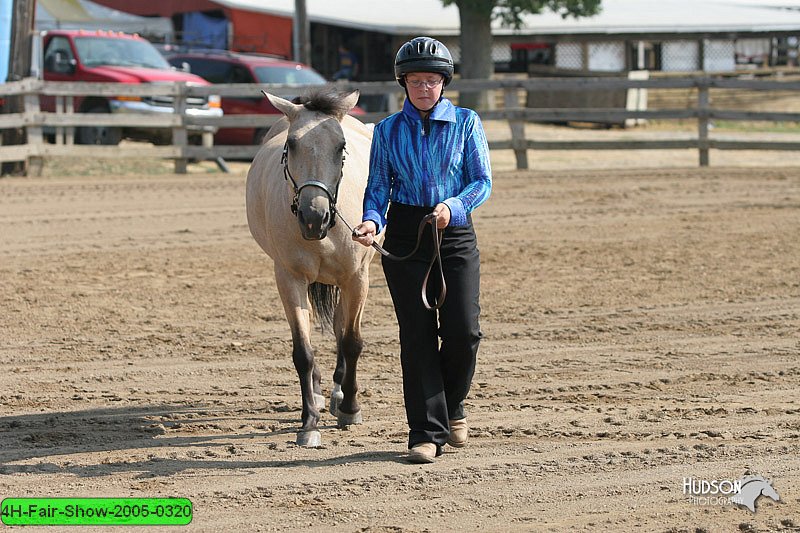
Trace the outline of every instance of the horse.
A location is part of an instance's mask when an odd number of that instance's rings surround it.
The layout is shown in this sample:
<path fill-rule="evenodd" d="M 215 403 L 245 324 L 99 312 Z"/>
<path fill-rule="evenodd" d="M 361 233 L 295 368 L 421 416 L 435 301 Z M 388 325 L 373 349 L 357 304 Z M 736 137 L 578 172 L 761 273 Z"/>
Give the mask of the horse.
<path fill-rule="evenodd" d="M 312 314 L 324 329 L 331 329 L 335 335 L 337 353 L 329 411 L 337 418 L 338 428 L 362 422 L 356 375 L 357 362 L 363 347 L 361 320 L 368 291 L 369 267 L 374 251 L 352 240 L 347 223 L 336 224 L 337 213 L 342 220 L 360 221 L 363 195 L 367 179 L 372 130 L 347 113 L 356 105 L 359 92 L 341 93 L 327 87 L 291 101 L 266 93 L 269 102 L 284 115 L 267 133 L 248 171 L 246 186 L 246 206 L 249 229 L 255 241 L 274 262 L 275 280 L 292 336 L 292 359 L 299 378 L 302 401 L 301 427 L 297 434 L 297 445 L 316 448 L 322 444 L 318 424 L 326 403 L 320 385 L 321 376 L 310 341 Z"/>
<path fill-rule="evenodd" d="M 776 501 L 780 501 L 779 495 L 767 480 L 760 476 L 746 476 L 739 480 L 741 488 L 738 494 L 730 497 L 730 501 L 735 505 L 745 507 L 755 514 L 756 502 L 760 496 L 766 496 Z"/>

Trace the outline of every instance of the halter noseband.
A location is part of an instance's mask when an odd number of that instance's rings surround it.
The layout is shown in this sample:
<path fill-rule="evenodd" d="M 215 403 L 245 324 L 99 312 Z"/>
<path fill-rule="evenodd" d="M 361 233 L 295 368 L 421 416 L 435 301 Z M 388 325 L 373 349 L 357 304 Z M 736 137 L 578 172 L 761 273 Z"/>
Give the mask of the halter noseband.
<path fill-rule="evenodd" d="M 309 180 L 298 186 L 288 167 L 288 140 L 284 145 L 281 158 L 285 180 L 291 182 L 295 193 L 290 207 L 293 215 L 297 216 L 299 205 L 299 197 L 301 192 L 304 188 L 313 186 L 321 189 L 328 197 L 330 203 L 332 214 L 328 227 L 329 229 L 335 226 L 337 209 L 338 190 L 343 176 L 343 171 L 346 149 L 343 149 L 342 162 L 342 168 L 339 179 L 333 192 L 331 192 L 326 184 L 317 180 Z"/>

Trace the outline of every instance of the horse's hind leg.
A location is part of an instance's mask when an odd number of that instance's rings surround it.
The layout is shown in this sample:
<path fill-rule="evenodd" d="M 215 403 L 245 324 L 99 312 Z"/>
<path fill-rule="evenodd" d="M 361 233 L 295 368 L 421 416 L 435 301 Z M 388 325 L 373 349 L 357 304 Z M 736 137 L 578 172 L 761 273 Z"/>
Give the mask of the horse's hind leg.
<path fill-rule="evenodd" d="M 320 413 L 325 410 L 325 398 L 322 393 L 321 382 L 321 374 L 315 360 L 312 371 L 312 383 L 313 395 L 315 403 L 317 409 Z"/>
<path fill-rule="evenodd" d="M 318 427 L 320 414 L 315 393 L 315 387 L 319 391 L 319 372 L 315 367 L 314 355 L 310 342 L 310 314 L 307 293 L 307 288 L 304 282 L 295 279 L 283 271 L 276 268 L 275 276 L 277 284 L 291 330 L 293 344 L 292 359 L 299 378 L 302 398 L 302 425 L 297 435 L 297 444 L 302 446 L 315 447 L 321 445 L 321 437 Z"/>
<path fill-rule="evenodd" d="M 357 361 L 362 350 L 363 342 L 359 334 L 345 333 L 342 339 L 339 343 L 339 350 L 344 354 L 345 364 L 345 370 L 341 387 L 341 399 L 337 406 L 336 412 L 337 420 L 337 424 L 340 428 L 353 424 L 360 424 L 362 421 L 361 409 L 357 397 L 358 388 L 356 376 L 356 369 Z"/>
<path fill-rule="evenodd" d="M 338 417 L 338 406 L 342 403 L 344 396 L 342 389 L 342 383 L 344 378 L 345 368 L 345 359 L 341 344 L 341 340 L 344 334 L 345 328 L 345 314 L 343 310 L 343 299 L 341 296 L 335 310 L 334 317 L 334 331 L 337 343 L 337 352 L 336 365 L 333 376 L 333 385 L 330 398 L 330 406 L 329 410 L 332 415 Z"/>
<path fill-rule="evenodd" d="M 344 396 L 341 384 L 343 380 L 345 365 L 343 353 L 339 347 L 339 340 L 341 337 L 341 330 L 338 324 L 340 320 L 341 310 L 341 302 L 336 311 L 336 316 L 337 356 L 336 367 L 333 376 L 333 386 L 331 392 L 329 412 L 334 416 L 338 416 L 338 407 L 341 403 Z"/>
<path fill-rule="evenodd" d="M 341 388 L 342 396 L 337 409 L 337 419 L 339 428 L 351 424 L 359 424 L 362 420 L 361 410 L 357 397 L 358 388 L 357 379 L 357 363 L 363 347 L 363 341 L 361 336 L 360 325 L 363 308 L 367 297 L 368 283 L 367 275 L 363 271 L 360 275 L 356 276 L 348 286 L 342 288 L 341 293 L 340 308 L 336 311 L 341 320 L 341 328 L 337 328 L 337 374 L 340 369 L 340 361 L 344 367 L 341 377 Z M 334 377 L 335 383 L 337 376 L 335 372 Z"/>

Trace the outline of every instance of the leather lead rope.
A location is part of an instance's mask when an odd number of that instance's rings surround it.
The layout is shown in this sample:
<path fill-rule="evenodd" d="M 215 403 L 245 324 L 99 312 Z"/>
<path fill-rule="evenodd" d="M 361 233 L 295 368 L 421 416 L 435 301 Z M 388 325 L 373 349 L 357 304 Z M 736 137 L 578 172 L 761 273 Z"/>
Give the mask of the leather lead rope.
<path fill-rule="evenodd" d="M 441 256 L 441 245 L 443 230 L 437 228 L 437 224 L 438 216 L 432 213 L 425 215 L 419 224 L 416 244 L 413 250 L 409 254 L 402 256 L 398 256 L 389 252 L 373 240 L 372 246 L 375 250 L 388 259 L 395 261 L 402 261 L 410 259 L 420 248 L 426 224 L 430 223 L 433 242 L 433 253 L 421 287 L 421 296 L 423 304 L 427 310 L 437 310 L 441 308 L 446 298 L 446 285 Z M 428 282 L 434 266 L 438 261 L 438 272 L 441 284 L 441 289 L 438 298 L 437 297 L 432 306 L 427 299 L 427 290 Z M 343 222 L 351 231 L 353 235 L 359 236 L 355 229 L 344 219 L 337 209 L 335 212 Z"/>

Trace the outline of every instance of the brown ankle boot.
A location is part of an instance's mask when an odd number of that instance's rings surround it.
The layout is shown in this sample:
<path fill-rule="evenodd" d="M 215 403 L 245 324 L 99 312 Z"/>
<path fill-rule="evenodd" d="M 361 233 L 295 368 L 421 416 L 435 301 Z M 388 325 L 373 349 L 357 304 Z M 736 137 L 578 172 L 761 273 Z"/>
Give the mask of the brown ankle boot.
<path fill-rule="evenodd" d="M 450 433 L 447 442 L 450 446 L 460 448 L 466 445 L 468 434 L 468 426 L 466 418 L 449 421 L 450 429 Z"/>
<path fill-rule="evenodd" d="M 408 457 L 409 462 L 414 463 L 433 463 L 437 453 L 437 448 L 436 444 L 428 442 L 413 445 L 409 452 Z"/>

